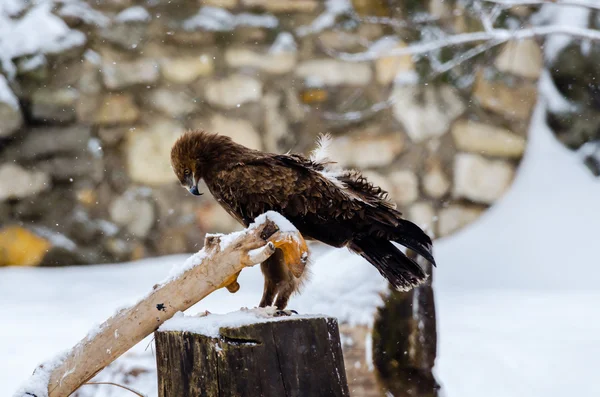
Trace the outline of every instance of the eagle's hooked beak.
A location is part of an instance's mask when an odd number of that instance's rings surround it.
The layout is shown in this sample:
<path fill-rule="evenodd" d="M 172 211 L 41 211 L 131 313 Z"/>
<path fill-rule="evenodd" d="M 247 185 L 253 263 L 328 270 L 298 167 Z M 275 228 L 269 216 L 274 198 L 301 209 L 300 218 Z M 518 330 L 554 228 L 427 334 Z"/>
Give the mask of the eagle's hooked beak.
<path fill-rule="evenodd" d="M 191 187 L 190 186 L 189 191 L 190 193 L 196 196 L 199 196 L 203 194 L 201 193 L 200 193 L 197 186 L 195 185 Z"/>
<path fill-rule="evenodd" d="M 194 195 L 196 196 L 200 196 L 203 194 L 199 192 L 198 187 L 198 182 L 196 179 L 194 174 L 192 174 L 192 184 L 190 188 L 189 186 L 189 192 Z"/>

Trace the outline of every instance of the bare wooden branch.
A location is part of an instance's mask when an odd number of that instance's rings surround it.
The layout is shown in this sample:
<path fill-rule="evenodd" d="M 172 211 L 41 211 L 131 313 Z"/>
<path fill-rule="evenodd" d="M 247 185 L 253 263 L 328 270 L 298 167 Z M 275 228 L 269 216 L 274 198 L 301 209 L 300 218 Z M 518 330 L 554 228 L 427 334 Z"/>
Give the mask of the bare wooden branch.
<path fill-rule="evenodd" d="M 117 387 L 128 391 L 140 397 L 146 397 L 141 393 L 127 386 L 119 384 L 112 382 L 87 382 L 82 385 L 108 385 Z"/>
<path fill-rule="evenodd" d="M 483 26 L 485 31 L 488 32 L 492 32 L 494 28 L 493 26 L 493 22 L 491 14 L 492 13 L 488 14 L 488 11 L 483 7 L 482 3 L 478 2 L 474 2 L 473 4 L 473 8 L 477 13 L 478 14 Z"/>
<path fill-rule="evenodd" d="M 190 266 L 159 285 L 155 285 L 150 293 L 133 306 L 120 310 L 72 348 L 59 362 L 45 369 L 41 368 L 42 372 L 50 370 L 47 395 L 21 389 L 16 396 L 55 397 L 67 397 L 79 387 L 145 337 L 153 332 L 165 321 L 180 311 L 184 311 L 214 291 L 237 282 L 237 276 L 243 268 L 263 261 L 273 254 L 277 248 L 282 249 L 287 254 L 286 258 L 292 262 L 306 262 L 307 256 L 306 243 L 297 231 L 280 231 L 276 224 L 270 220 L 267 214 L 267 220 L 261 224 L 254 225 L 244 231 L 226 236 L 210 236 L 205 240 L 205 248 L 185 263 Z"/>
<path fill-rule="evenodd" d="M 424 24 L 433 23 L 443 21 L 450 18 L 444 18 L 436 17 L 425 14 L 421 15 L 417 15 L 409 20 L 403 20 L 395 18 L 387 17 L 369 16 L 365 16 L 355 15 L 354 18 L 360 22 L 390 26 L 397 28 L 411 28 L 415 29 Z M 454 16 L 461 15 L 461 11 L 457 11 Z"/>
<path fill-rule="evenodd" d="M 351 53 L 339 52 L 329 49 L 323 49 L 331 56 L 345 61 L 354 62 L 358 62 L 371 61 L 382 57 L 386 57 L 424 54 L 447 47 L 451 47 L 466 44 L 493 41 L 495 46 L 510 40 L 521 40 L 529 38 L 540 37 L 555 34 L 560 34 L 580 39 L 587 39 L 595 41 L 600 41 L 600 31 L 572 26 L 560 25 L 549 25 L 547 26 L 533 27 L 515 31 L 497 28 L 487 32 L 483 31 L 466 33 L 453 35 L 434 40 L 421 41 L 402 48 L 396 48 L 391 50 L 367 51 L 359 53 Z"/>
<path fill-rule="evenodd" d="M 563 0 L 559 1 L 537 0 L 481 0 L 484 2 L 491 3 L 508 7 L 529 6 L 556 5 L 554 6 L 572 6 L 600 10 L 600 6 L 597 2 L 582 0 Z"/>
<path fill-rule="evenodd" d="M 499 44 L 492 40 L 479 45 L 468 50 L 460 54 L 454 58 L 442 64 L 435 68 L 432 78 L 445 73 L 463 63 L 483 53 Z"/>

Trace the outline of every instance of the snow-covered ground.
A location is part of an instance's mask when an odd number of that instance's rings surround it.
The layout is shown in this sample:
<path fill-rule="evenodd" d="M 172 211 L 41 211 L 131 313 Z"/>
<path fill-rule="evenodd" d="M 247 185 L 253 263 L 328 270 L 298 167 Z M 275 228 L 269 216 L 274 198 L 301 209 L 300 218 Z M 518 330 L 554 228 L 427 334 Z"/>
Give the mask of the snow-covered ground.
<path fill-rule="evenodd" d="M 437 245 L 436 253 L 439 266 L 434 278 L 439 328 L 439 356 L 436 370 L 448 396 L 471 396 L 484 395 L 490 397 L 597 395 L 597 389 L 591 381 L 600 367 L 600 273 L 597 229 L 600 224 L 600 180 L 594 178 L 582 165 L 581 159 L 558 143 L 544 122 L 541 103 L 535 111 L 526 154 L 511 189 L 500 201 L 474 224 Z"/>
<path fill-rule="evenodd" d="M 436 297 L 439 321 L 439 355 L 436 372 L 447 397 L 487 396 L 492 397 L 546 397 L 571 395 L 590 396 L 597 392 L 592 379 L 600 365 L 600 271 L 596 230 L 600 222 L 600 181 L 593 179 L 576 156 L 562 147 L 542 122 L 542 113 L 538 107 L 530 134 L 529 146 L 515 182 L 504 198 L 473 225 L 451 237 L 438 241 L 435 249 L 439 266 L 435 274 Z M 0 269 L 0 301 L 3 307 L 0 336 L 0 385 L 10 393 L 28 376 L 37 364 L 77 342 L 91 328 L 123 305 L 131 303 L 168 275 L 171 267 L 186 260 L 184 255 L 151 259 L 128 264 L 53 269 L 11 268 Z M 341 250 L 317 248 L 310 282 L 302 294 L 293 298 L 289 305 L 302 313 L 325 313 L 353 323 L 369 323 L 385 284 L 375 269 L 358 257 Z M 261 295 L 262 279 L 258 268 L 243 270 L 240 280 L 242 288 L 235 295 L 221 289 L 189 311 L 193 313 L 205 310 L 222 313 L 256 305 Z M 95 397 L 124 395 L 118 388 L 98 388 Z M 151 396 L 156 392 L 153 376 L 148 376 L 140 389 Z M 138 358 L 142 367 L 152 367 L 151 355 Z M 148 345 L 147 340 L 135 347 L 134 352 L 144 352 Z"/>

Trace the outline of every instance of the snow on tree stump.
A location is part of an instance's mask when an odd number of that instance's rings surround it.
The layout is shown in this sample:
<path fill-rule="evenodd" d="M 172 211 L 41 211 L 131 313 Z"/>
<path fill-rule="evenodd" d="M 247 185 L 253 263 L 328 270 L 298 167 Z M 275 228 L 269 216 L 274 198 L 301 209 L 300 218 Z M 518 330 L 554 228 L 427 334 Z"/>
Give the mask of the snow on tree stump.
<path fill-rule="evenodd" d="M 209 315 L 202 317 L 176 317 L 166 322 L 155 334 L 159 397 L 179 396 L 184 397 L 242 396 L 282 397 L 301 396 L 349 396 L 337 321 L 333 318 L 297 315 L 277 317 L 274 308 L 243 310 L 225 315 Z"/>

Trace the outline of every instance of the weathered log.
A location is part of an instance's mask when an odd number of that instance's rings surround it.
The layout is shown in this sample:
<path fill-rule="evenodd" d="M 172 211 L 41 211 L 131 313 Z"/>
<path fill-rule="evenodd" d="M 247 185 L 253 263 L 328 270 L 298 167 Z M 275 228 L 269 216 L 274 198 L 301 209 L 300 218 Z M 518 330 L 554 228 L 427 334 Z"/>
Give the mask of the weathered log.
<path fill-rule="evenodd" d="M 148 335 L 155 331 L 162 323 L 180 311 L 184 311 L 217 289 L 226 287 L 233 292 L 238 290 L 237 277 L 242 268 L 263 262 L 278 249 L 283 250 L 290 261 L 290 265 L 301 266 L 306 262 L 307 254 L 306 244 L 298 232 L 290 229 L 283 218 L 275 213 L 268 213 L 244 231 L 225 236 L 212 235 L 207 238 L 203 250 L 188 260 L 180 271 L 161 284 L 155 285 L 150 293 L 136 304 L 118 312 L 90 333 L 67 353 L 37 368 L 30 380 L 14 394 L 14 397 L 67 397 L 80 386 Z"/>
<path fill-rule="evenodd" d="M 185 331 L 164 331 L 160 328 L 155 334 L 159 392 L 159 397 L 219 397 L 232 396 L 275 397 L 310 396 L 334 397 L 349 396 L 337 321 L 333 318 L 292 316 L 280 321 L 257 322 L 240 326 L 220 327 L 217 336 Z"/>

